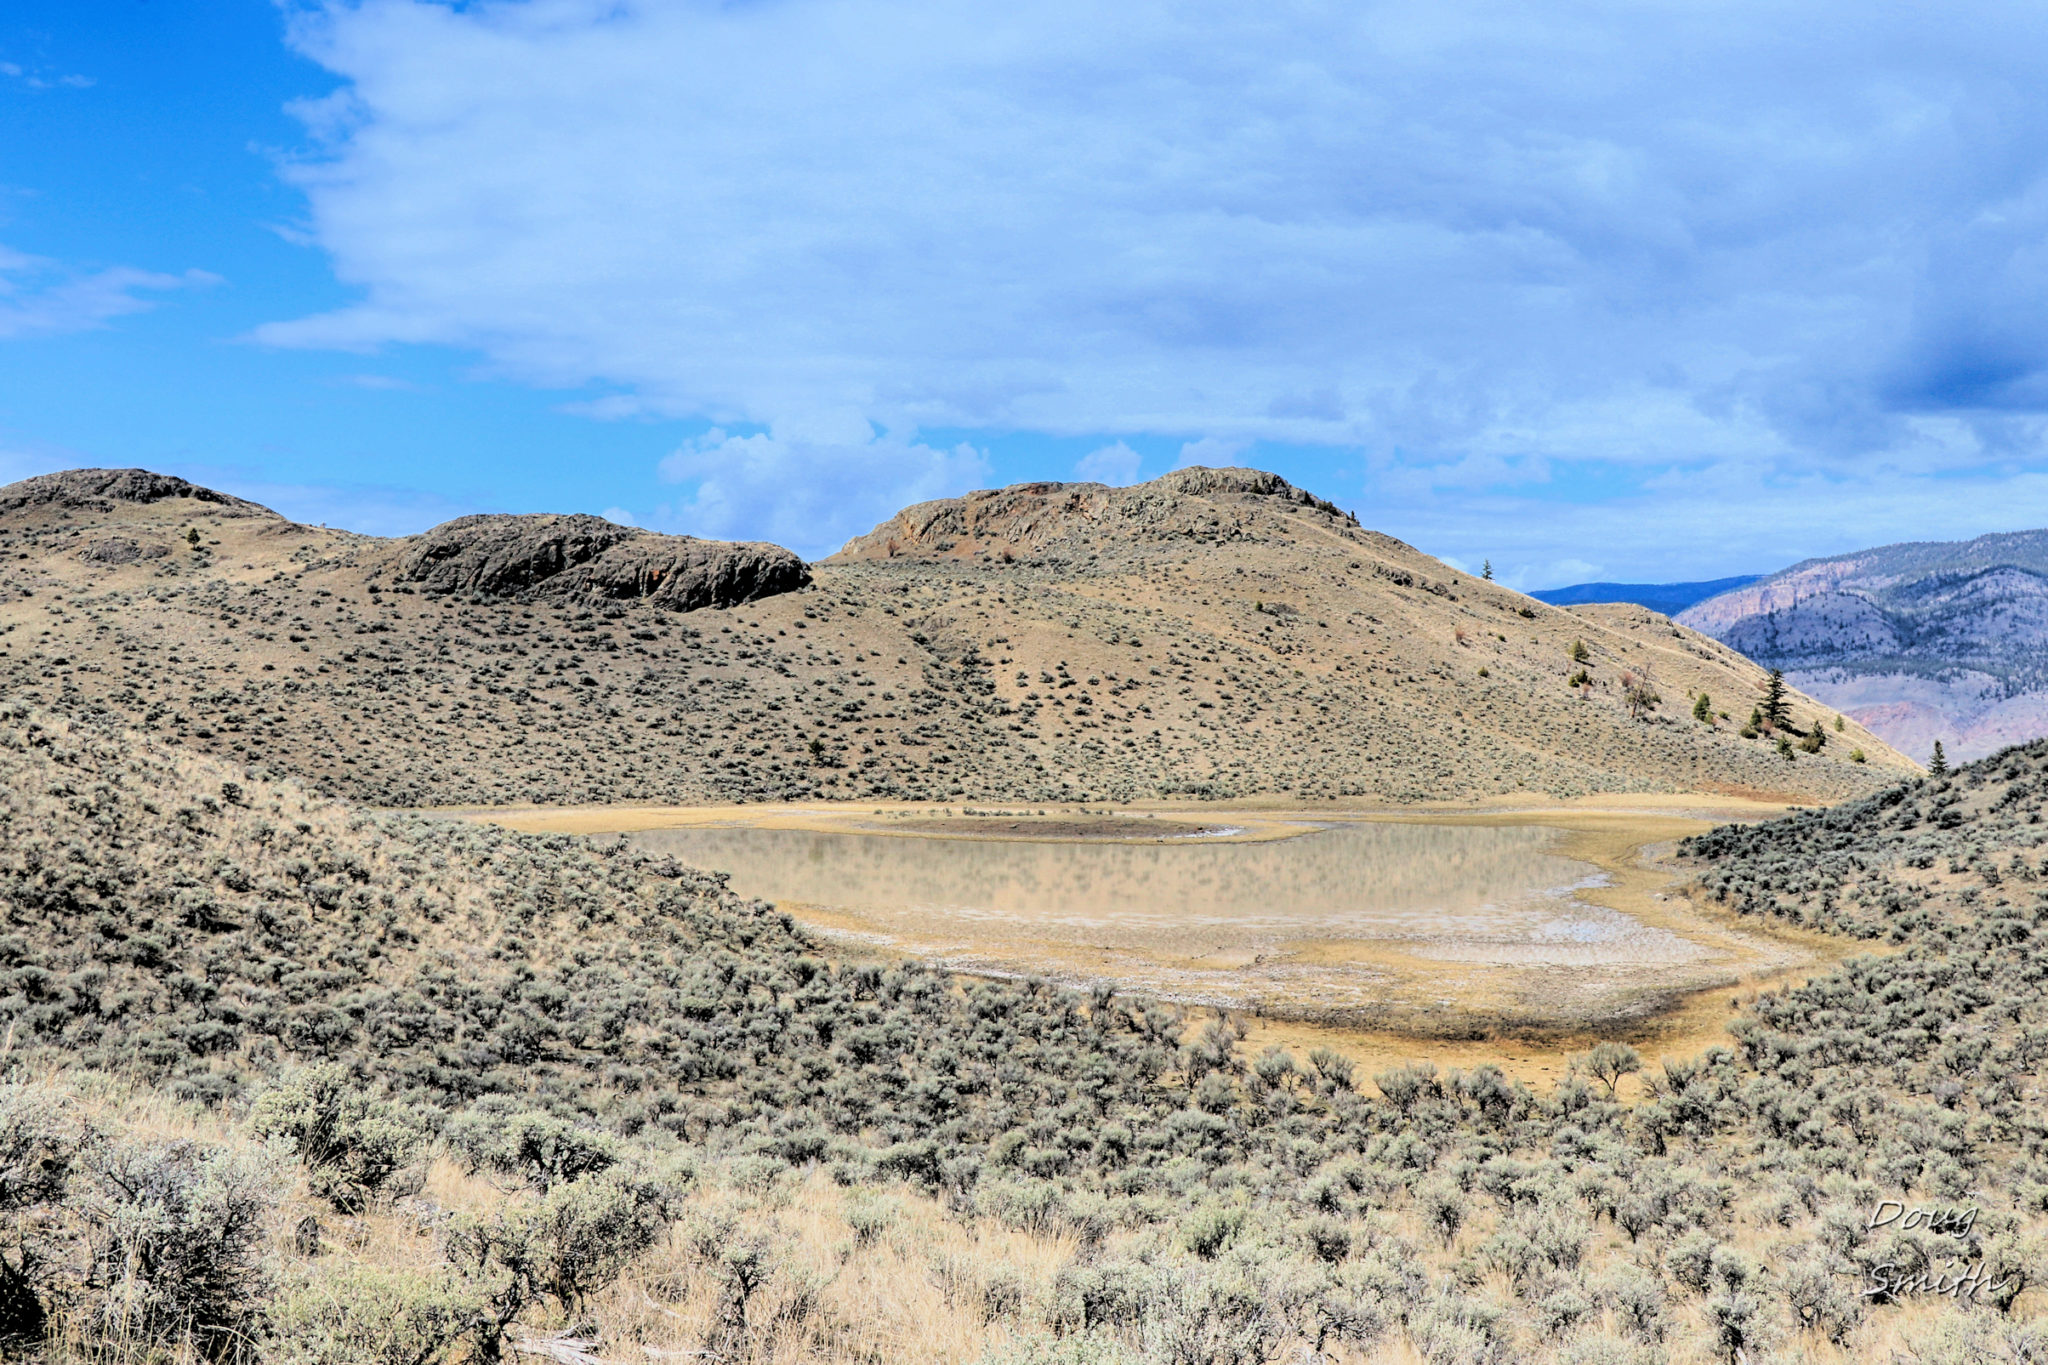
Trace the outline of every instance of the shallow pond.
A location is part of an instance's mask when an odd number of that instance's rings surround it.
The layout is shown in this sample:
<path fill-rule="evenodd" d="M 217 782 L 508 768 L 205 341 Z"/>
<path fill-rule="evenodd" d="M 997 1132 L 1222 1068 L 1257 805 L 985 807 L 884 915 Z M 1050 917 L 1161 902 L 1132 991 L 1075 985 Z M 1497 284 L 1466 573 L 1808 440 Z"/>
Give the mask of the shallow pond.
<path fill-rule="evenodd" d="M 730 875 L 735 891 L 780 903 L 816 927 L 972 970 L 1037 973 L 1070 979 L 1104 977 L 1161 994 L 1226 1003 L 1290 1002 L 1342 1008 L 1371 1002 L 1395 960 L 1523 967 L 1667 967 L 1694 962 L 1704 950 L 1683 937 L 1574 897 L 1574 891 L 1604 880 L 1595 867 L 1556 854 L 1559 833 L 1537 826 L 1338 822 L 1299 837 L 1253 842 L 1182 839 L 1156 843 L 1032 842 L 706 826 L 640 831 L 633 842 Z"/>

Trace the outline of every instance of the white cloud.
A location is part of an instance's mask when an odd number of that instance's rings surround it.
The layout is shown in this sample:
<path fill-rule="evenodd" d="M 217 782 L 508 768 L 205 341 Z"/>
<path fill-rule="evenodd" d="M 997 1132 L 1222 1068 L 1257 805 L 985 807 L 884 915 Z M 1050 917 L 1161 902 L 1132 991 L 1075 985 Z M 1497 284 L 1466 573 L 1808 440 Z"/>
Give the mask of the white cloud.
<path fill-rule="evenodd" d="M 155 305 L 144 293 L 216 284 L 220 277 L 195 269 L 176 275 L 119 267 L 88 270 L 67 269 L 55 261 L 0 247 L 0 340 L 81 331 L 98 327 L 117 317 L 143 311 Z"/>
<path fill-rule="evenodd" d="M 638 522 L 633 514 L 625 509 L 617 507 L 608 507 L 598 514 L 604 519 L 619 525 L 630 526 L 637 526 Z"/>
<path fill-rule="evenodd" d="M 17 80 L 29 88 L 39 90 L 59 87 L 74 89 L 90 88 L 96 83 L 93 78 L 77 74 L 67 74 L 54 76 L 27 71 L 18 63 L 0 60 L 0 77 Z"/>
<path fill-rule="evenodd" d="M 481 351 L 496 373 L 536 384 L 611 387 L 592 415 L 657 414 L 774 430 L 773 453 L 703 475 L 689 513 L 750 534 L 848 524 L 840 490 L 950 486 L 956 453 L 914 454 L 918 430 L 1141 434 L 1188 440 L 1184 462 L 1257 458 L 1257 443 L 1363 452 L 1393 499 L 1453 496 L 1469 506 L 1522 507 L 1507 491 L 1591 460 L 1638 471 L 1630 481 L 1569 496 L 1628 508 L 1619 531 L 1636 536 L 1648 505 L 1688 519 L 1677 489 L 1632 503 L 1659 469 L 1722 470 L 1702 524 L 1739 540 L 1757 488 L 1799 473 L 1871 477 L 1898 510 L 1944 479 L 2044 459 L 2038 415 L 2048 403 L 2048 106 L 2009 97 L 2048 81 L 2048 45 L 2031 10 L 1979 0 L 1936 12 L 1864 5 L 1516 6 L 1489 0 L 1235 7 L 1204 0 L 986 7 L 945 0 L 794 0 L 748 5 L 566 0 L 450 5 L 429 0 L 334 0 L 295 22 L 295 42 L 346 80 L 340 94 L 300 108 L 324 153 L 289 170 L 310 197 L 309 229 L 361 300 L 334 313 L 272 324 L 259 334 L 280 345 L 362 348 L 421 341 Z"/>
<path fill-rule="evenodd" d="M 1080 480 L 1099 482 L 1114 486 L 1127 486 L 1138 481 L 1141 462 L 1141 455 L 1122 440 L 1099 448 L 1082 457 L 1075 465 L 1074 473 Z"/>
<path fill-rule="evenodd" d="M 693 485 L 687 501 L 664 508 L 655 520 L 660 529 L 717 538 L 760 538 L 779 543 L 813 560 L 835 551 L 848 539 L 867 532 L 908 504 L 957 495 L 986 480 L 989 465 L 983 453 L 964 443 L 946 451 L 827 419 L 787 424 L 769 433 L 738 436 L 715 428 L 679 448 L 659 463 L 663 480 Z"/>

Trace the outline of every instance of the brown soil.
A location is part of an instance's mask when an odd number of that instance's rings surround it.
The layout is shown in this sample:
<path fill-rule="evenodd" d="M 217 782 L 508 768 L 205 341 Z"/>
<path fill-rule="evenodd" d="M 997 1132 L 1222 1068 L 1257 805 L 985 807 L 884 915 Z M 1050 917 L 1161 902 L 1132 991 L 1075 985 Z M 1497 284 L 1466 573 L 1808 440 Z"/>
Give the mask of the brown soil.
<path fill-rule="evenodd" d="M 1072 486 L 1017 490 L 965 521 L 1001 540 L 950 539 L 951 503 L 913 519 L 931 534 L 886 536 L 813 568 L 811 586 L 723 608 L 672 611 L 653 598 L 605 596 L 646 586 L 638 572 L 591 577 L 615 548 L 528 589 L 529 571 L 418 579 L 428 536 L 388 541 L 295 524 L 255 505 L 144 477 L 95 481 L 90 497 L 28 498 L 0 489 L 0 692 L 37 704 L 109 713 L 152 734 L 265 771 L 299 773 L 332 793 L 377 805 L 832 802 L 1012 804 L 1174 802 L 1197 809 L 1218 800 L 1368 807 L 1529 795 L 1552 801 L 1597 793 L 1760 791 L 1816 802 L 1863 794 L 1913 768 L 1854 724 L 1796 762 L 1689 714 L 1698 691 L 1741 718 L 1753 703 L 1761 671 L 1715 642 L 1634 607 L 1553 608 L 1458 572 L 1271 479 L 1241 471 L 1184 472 L 1133 490 Z M 1658 703 L 1632 716 L 1624 694 L 1629 678 L 1650 683 Z M 513 595 L 435 590 L 472 579 Z M 1793 717 L 1803 728 L 1823 712 L 1795 696 Z"/>

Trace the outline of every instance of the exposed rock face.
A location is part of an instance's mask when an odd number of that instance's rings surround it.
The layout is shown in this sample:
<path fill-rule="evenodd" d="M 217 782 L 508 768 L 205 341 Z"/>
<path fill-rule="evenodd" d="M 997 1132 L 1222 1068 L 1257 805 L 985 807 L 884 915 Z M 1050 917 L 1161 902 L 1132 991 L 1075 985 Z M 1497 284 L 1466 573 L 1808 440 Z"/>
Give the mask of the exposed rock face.
<path fill-rule="evenodd" d="M 122 565 L 163 558 L 169 554 L 169 548 L 161 543 L 142 542 L 130 537 L 114 536 L 94 541 L 81 553 L 81 557 L 90 562 L 112 565 Z"/>
<path fill-rule="evenodd" d="M 495 597 L 642 599 L 673 610 L 735 605 L 799 589 L 810 582 L 809 570 L 794 553 L 769 544 L 712 541 L 646 532 L 584 514 L 475 515 L 448 522 L 421 535 L 400 557 L 393 574 L 398 581 L 418 584 L 435 593 L 469 592 Z"/>
<path fill-rule="evenodd" d="M 44 504 L 109 512 L 116 502 L 144 504 L 171 498 L 187 498 L 224 507 L 275 515 L 259 505 L 191 483 L 184 479 L 139 469 L 77 469 L 33 477 L 0 489 L 0 513 Z"/>
<path fill-rule="evenodd" d="M 438 592 L 470 591 L 505 597 L 521 594 L 635 536 L 635 530 L 591 515 L 473 515 L 441 524 L 418 536 L 397 565 L 396 577 Z"/>
<path fill-rule="evenodd" d="M 1969 542 L 1901 544 L 1806 562 L 1696 605 L 1676 618 L 1787 674 L 1796 686 L 1850 715 L 1907 752 L 1924 757 L 1940 739 L 1951 759 L 1975 758 L 2048 733 L 2048 530 L 1983 536 Z"/>
<path fill-rule="evenodd" d="M 1191 467 L 1127 489 L 1095 483 L 1027 483 L 914 505 L 868 534 L 850 541 L 832 560 L 843 561 L 918 556 L 1032 555 L 1058 548 L 1080 549 L 1107 540 L 1186 538 L 1225 542 L 1251 536 L 1261 507 L 1299 509 L 1318 514 L 1334 527 L 1356 527 L 1356 519 L 1271 473 L 1252 469 Z"/>

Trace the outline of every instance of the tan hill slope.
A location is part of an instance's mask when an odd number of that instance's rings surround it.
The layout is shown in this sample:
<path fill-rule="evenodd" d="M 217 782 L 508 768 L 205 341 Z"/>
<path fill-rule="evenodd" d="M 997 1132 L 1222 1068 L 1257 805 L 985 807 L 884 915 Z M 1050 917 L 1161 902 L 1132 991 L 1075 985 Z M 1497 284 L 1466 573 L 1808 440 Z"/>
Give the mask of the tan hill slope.
<path fill-rule="evenodd" d="M 23 700 L 112 715 L 194 747 L 376 804 L 750 800 L 816 797 L 1046 801 L 1205 797 L 1467 799 L 1508 792 L 1760 791 L 1813 800 L 1861 794 L 1911 766 L 1854 724 L 1797 760 L 1689 715 L 1697 691 L 1741 722 L 1755 702 L 1761 671 L 1725 647 L 1639 608 L 1556 609 L 1459 573 L 1265 473 L 1197 468 L 1130 489 L 1039 483 L 912 508 L 809 571 L 782 550 L 652 535 L 585 517 L 467 517 L 414 538 L 384 540 L 295 524 L 257 506 L 139 471 L 75 471 L 0 489 L 0 689 Z M 1832 714 L 1795 695 L 1792 719 L 1802 731 Z"/>

